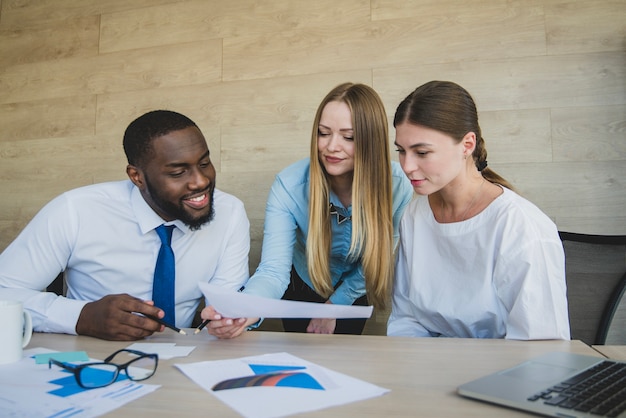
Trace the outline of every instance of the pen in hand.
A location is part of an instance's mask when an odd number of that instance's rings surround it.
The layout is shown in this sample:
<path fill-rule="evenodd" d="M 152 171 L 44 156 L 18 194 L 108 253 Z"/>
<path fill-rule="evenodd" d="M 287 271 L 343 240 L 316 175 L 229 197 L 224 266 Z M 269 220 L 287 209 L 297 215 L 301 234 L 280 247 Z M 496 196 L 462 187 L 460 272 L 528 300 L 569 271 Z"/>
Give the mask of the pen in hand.
<path fill-rule="evenodd" d="M 157 322 L 165 326 L 166 327 L 171 329 L 183 335 L 187 335 L 185 331 L 171 324 L 170 324 L 159 318 L 154 316 L 142 314 L 144 316 Z"/>
<path fill-rule="evenodd" d="M 195 329 L 194 334 L 196 334 L 198 333 L 207 326 L 210 321 L 211 323 L 211 319 L 206 319 Z M 245 288 L 245 286 L 241 286 L 238 291 L 238 292 L 242 292 Z"/>
<path fill-rule="evenodd" d="M 205 320 L 198 326 L 194 332 L 194 334 L 200 333 L 202 329 L 207 326 L 210 321 L 212 320 L 208 319 L 206 320 Z"/>

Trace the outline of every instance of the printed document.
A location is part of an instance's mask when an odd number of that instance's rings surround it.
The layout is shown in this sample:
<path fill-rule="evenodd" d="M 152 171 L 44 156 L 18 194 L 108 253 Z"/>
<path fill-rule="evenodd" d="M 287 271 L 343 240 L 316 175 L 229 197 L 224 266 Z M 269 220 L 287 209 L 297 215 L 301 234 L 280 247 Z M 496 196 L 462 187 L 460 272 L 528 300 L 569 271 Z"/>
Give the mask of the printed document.
<path fill-rule="evenodd" d="M 211 306 L 224 317 L 231 318 L 370 318 L 374 306 L 359 306 L 343 305 L 271 299 L 229 290 L 219 286 L 206 283 L 199 283 L 200 288 Z"/>

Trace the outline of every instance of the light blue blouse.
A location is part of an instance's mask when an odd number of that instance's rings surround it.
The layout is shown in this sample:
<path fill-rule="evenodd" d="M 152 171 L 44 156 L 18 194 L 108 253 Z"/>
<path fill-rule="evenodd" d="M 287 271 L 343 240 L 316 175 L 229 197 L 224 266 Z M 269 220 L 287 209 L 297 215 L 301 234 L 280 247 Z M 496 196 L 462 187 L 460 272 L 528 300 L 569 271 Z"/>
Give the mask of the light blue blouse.
<path fill-rule="evenodd" d="M 290 275 L 292 264 L 298 274 L 309 287 L 313 288 L 308 272 L 306 257 L 306 239 L 308 231 L 309 176 L 310 163 L 308 158 L 290 165 L 278 174 L 271 188 L 267 201 L 261 262 L 253 276 L 249 279 L 244 292 L 275 299 L 281 298 L 290 282 Z M 352 230 L 352 220 L 347 220 L 339 224 L 336 216 L 331 216 L 332 236 L 330 270 L 333 285 L 337 288 L 329 300 L 335 304 L 350 305 L 357 299 L 365 294 L 365 282 L 360 259 L 351 260 L 348 256 L 350 247 Z M 392 162 L 394 244 L 398 242 L 398 227 L 402 213 L 413 196 L 413 188 L 397 162 Z M 330 202 L 337 207 L 340 214 L 347 217 L 351 216 L 352 207 L 344 208 L 337 197 L 331 193 Z"/>

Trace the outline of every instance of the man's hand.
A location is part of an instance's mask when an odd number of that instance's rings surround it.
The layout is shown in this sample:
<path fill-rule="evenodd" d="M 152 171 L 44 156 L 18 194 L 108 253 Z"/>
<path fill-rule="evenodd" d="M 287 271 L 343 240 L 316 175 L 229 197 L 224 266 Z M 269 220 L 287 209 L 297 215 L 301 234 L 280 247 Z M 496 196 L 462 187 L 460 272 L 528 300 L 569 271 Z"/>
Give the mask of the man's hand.
<path fill-rule="evenodd" d="M 212 306 L 207 306 L 201 312 L 201 317 L 205 320 L 211 320 L 207 326 L 208 333 L 222 339 L 227 339 L 234 338 L 242 334 L 248 326 L 258 322 L 259 318 L 240 318 L 236 319 L 228 318 L 223 318 L 220 314 L 216 312 Z"/>
<path fill-rule="evenodd" d="M 108 295 L 97 301 L 87 303 L 81 312 L 76 325 L 76 332 L 80 335 L 86 335 L 107 340 L 126 341 L 137 340 L 147 337 L 157 331 L 163 331 L 164 326 L 153 320 L 135 313 L 161 318 L 165 313 L 160 309 L 153 306 L 153 302 L 140 300 L 127 294 L 119 294 L 117 295 Z"/>
<path fill-rule="evenodd" d="M 336 319 L 330 319 L 312 318 L 307 328 L 307 333 L 326 334 L 333 334 L 335 330 L 336 326 Z"/>

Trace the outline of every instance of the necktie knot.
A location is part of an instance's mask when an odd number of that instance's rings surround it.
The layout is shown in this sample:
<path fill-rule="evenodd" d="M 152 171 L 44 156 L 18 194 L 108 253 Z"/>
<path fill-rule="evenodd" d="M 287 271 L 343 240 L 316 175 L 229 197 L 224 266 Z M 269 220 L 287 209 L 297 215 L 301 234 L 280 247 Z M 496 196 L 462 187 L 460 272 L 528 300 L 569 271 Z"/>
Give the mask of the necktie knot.
<path fill-rule="evenodd" d="M 161 241 L 164 245 L 171 246 L 172 234 L 173 230 L 175 227 L 175 225 L 166 225 L 162 224 L 156 228 L 156 231 Z"/>

